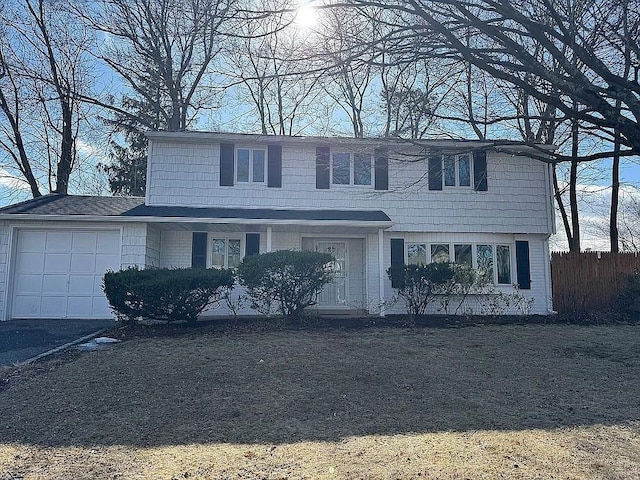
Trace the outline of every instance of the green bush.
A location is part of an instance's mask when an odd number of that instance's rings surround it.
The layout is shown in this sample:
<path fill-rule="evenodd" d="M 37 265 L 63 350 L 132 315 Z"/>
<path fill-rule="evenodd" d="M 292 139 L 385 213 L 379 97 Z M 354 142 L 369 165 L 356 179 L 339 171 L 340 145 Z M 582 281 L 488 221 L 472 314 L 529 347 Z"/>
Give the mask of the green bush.
<path fill-rule="evenodd" d="M 134 322 L 140 318 L 162 320 L 169 322 L 184 320 L 193 324 L 200 313 L 213 304 L 224 298 L 225 294 L 234 286 L 234 276 L 232 270 L 222 270 L 198 268 L 181 268 L 173 269 L 159 268 L 139 269 L 135 267 L 115 272 L 107 272 L 104 276 L 103 287 L 109 303 L 121 322 Z"/>
<path fill-rule="evenodd" d="M 328 266 L 334 259 L 332 255 L 324 253 L 305 251 L 283 250 L 245 257 L 238 269 L 239 282 L 245 287 L 253 308 L 264 314 L 270 314 L 274 305 L 279 313 L 287 317 L 298 317 L 302 312 L 304 308 L 315 304 L 317 295 L 333 278 L 333 273 Z"/>
<path fill-rule="evenodd" d="M 447 312 L 450 302 L 455 298 L 459 299 L 458 310 L 474 286 L 480 286 L 480 277 L 469 265 L 460 264 L 435 262 L 425 265 L 409 265 L 395 266 L 388 269 L 387 273 L 400 297 L 405 301 L 407 308 L 407 313 L 412 317 L 424 315 L 429 305 L 437 300 L 441 310 Z"/>

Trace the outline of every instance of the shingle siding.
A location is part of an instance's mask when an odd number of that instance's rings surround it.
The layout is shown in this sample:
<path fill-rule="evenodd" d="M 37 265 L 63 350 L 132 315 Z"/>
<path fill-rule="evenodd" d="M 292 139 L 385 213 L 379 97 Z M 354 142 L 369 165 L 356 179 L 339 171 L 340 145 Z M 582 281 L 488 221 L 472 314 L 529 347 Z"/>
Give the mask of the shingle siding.
<path fill-rule="evenodd" d="M 270 189 L 264 184 L 241 184 L 219 187 L 219 145 L 168 144 L 156 139 L 152 161 L 154 165 L 148 187 L 150 205 L 178 205 L 195 206 L 284 208 L 370 209 L 383 210 L 394 222 L 393 230 L 438 232 L 455 222 L 460 231 L 474 232 L 535 233 L 550 233 L 548 181 L 545 164 L 537 160 L 492 152 L 488 153 L 488 192 L 476 192 L 472 188 L 446 187 L 441 191 L 429 191 L 426 182 L 426 161 L 410 162 L 391 158 L 389 168 L 389 191 L 376 191 L 373 186 L 333 185 L 327 190 L 316 190 L 316 152 L 314 147 L 288 144 L 283 145 L 282 189 Z"/>
<path fill-rule="evenodd" d="M 153 225 L 148 225 L 147 228 L 146 249 L 145 256 L 145 265 L 149 267 L 159 267 L 161 262 L 160 260 L 161 238 L 161 232 L 159 228 Z"/>

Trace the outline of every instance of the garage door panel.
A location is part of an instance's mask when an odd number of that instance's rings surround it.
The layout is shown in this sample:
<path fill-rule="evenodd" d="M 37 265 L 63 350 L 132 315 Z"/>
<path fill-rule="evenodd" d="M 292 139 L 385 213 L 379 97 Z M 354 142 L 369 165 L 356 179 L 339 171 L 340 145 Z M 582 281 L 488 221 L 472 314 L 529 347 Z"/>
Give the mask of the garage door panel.
<path fill-rule="evenodd" d="M 109 307 L 102 288 L 102 281 L 105 270 L 118 270 L 120 266 L 121 239 L 119 231 L 64 230 L 18 230 L 14 265 L 11 310 L 11 317 L 19 318 L 107 318 L 113 315 Z"/>
<path fill-rule="evenodd" d="M 72 243 L 72 231 L 46 231 L 46 243 L 45 250 L 48 252 L 68 252 Z"/>
<path fill-rule="evenodd" d="M 104 254 L 110 254 L 120 256 L 120 233 L 116 231 L 103 231 L 97 233 L 97 252 Z"/>
<path fill-rule="evenodd" d="M 97 246 L 97 232 L 73 232 L 72 237 L 72 248 L 73 252 L 84 253 L 95 253 Z"/>
<path fill-rule="evenodd" d="M 96 255 L 95 262 L 95 272 L 105 272 L 108 270 L 118 271 L 120 267 L 120 256 L 111 254 L 100 254 L 100 253 Z"/>
<path fill-rule="evenodd" d="M 45 274 L 42 279 L 42 294 L 64 294 L 68 293 L 68 276 L 65 274 Z"/>
<path fill-rule="evenodd" d="M 16 294 L 36 294 L 41 292 L 42 288 L 42 274 L 22 274 L 17 276 L 16 275 L 14 290 Z"/>
<path fill-rule="evenodd" d="M 93 293 L 96 294 L 104 295 L 103 284 L 103 275 L 95 275 L 93 279 Z"/>
<path fill-rule="evenodd" d="M 69 273 L 70 259 L 71 255 L 64 253 L 45 253 L 44 270 L 44 274 L 53 273 Z"/>
<path fill-rule="evenodd" d="M 111 312 L 111 310 L 107 300 L 106 297 L 102 296 L 104 297 L 93 297 L 93 311 L 96 312 L 100 312 L 107 311 Z"/>
<path fill-rule="evenodd" d="M 67 296 L 65 295 L 54 296 L 54 295 L 41 296 L 40 309 L 40 316 L 45 312 L 49 315 L 61 318 L 65 316 L 66 310 Z"/>
<path fill-rule="evenodd" d="M 41 299 L 40 295 L 19 295 L 15 297 L 13 304 L 13 312 L 14 316 L 19 317 L 31 317 L 39 315 L 40 309 Z"/>
<path fill-rule="evenodd" d="M 72 274 L 77 274 L 92 273 L 96 271 L 95 258 L 96 257 L 95 253 L 76 253 L 74 252 L 71 257 L 71 266 L 70 270 Z"/>
<path fill-rule="evenodd" d="M 45 257 L 44 253 L 38 253 L 26 252 L 19 255 L 17 263 L 18 272 L 25 273 L 42 274 L 44 269 Z"/>
<path fill-rule="evenodd" d="M 18 247 L 20 251 L 25 252 L 43 252 L 45 249 L 46 238 L 41 231 L 21 231 L 19 238 Z"/>
<path fill-rule="evenodd" d="M 92 295 L 94 292 L 94 275 L 72 275 L 69 280 L 69 293 L 75 294 Z"/>
<path fill-rule="evenodd" d="M 90 296 L 68 296 L 68 304 L 67 306 L 68 312 L 72 312 L 74 317 L 86 317 L 90 318 L 94 315 L 93 308 L 93 298 Z"/>

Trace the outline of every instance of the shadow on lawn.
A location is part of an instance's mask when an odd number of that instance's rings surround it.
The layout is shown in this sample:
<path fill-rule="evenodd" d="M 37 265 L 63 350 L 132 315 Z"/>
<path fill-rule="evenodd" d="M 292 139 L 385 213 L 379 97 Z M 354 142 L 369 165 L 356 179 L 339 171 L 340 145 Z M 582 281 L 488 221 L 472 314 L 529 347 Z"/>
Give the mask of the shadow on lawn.
<path fill-rule="evenodd" d="M 592 327 L 542 325 L 534 326 L 497 326 L 457 329 L 376 330 L 343 332 L 278 332 L 223 336 L 206 335 L 153 339 L 122 344 L 107 351 L 92 353 L 0 393 L 0 441 L 55 446 L 125 445 L 148 446 L 202 443 L 287 443 L 307 440 L 332 441 L 355 435 L 496 429 L 512 430 L 626 422 L 640 420 L 640 330 L 634 326 Z"/>

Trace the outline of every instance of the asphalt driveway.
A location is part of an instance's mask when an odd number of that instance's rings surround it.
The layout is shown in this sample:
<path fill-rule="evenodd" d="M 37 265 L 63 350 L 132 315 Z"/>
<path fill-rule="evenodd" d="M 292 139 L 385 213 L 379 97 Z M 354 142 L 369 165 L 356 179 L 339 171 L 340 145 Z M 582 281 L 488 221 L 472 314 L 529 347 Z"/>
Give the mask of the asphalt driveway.
<path fill-rule="evenodd" d="M 39 320 L 12 320 L 0 323 L 0 366 L 22 362 L 35 356 L 98 331 L 115 326 L 116 322 L 112 320 Z"/>

